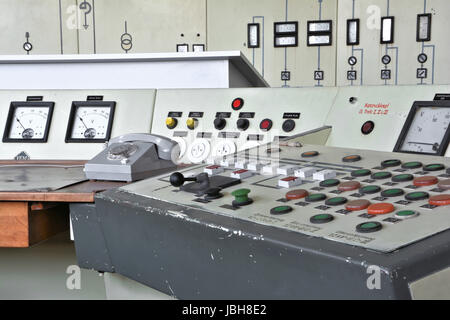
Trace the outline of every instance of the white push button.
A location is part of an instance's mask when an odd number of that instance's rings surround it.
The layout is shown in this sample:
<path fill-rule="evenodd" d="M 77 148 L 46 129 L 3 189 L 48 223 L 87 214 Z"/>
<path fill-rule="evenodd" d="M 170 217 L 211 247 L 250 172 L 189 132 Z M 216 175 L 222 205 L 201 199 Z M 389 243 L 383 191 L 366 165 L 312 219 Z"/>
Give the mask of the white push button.
<path fill-rule="evenodd" d="M 240 179 L 244 179 L 252 176 L 252 172 L 244 169 L 240 169 L 242 170 L 235 171 L 231 173 L 231 177 L 234 178 Z"/>
<path fill-rule="evenodd" d="M 279 180 L 277 185 L 283 188 L 291 188 L 299 185 L 303 182 L 302 181 L 300 178 L 290 176 L 292 177 L 287 177 Z"/>
<path fill-rule="evenodd" d="M 313 176 L 313 174 L 317 172 L 317 169 L 313 167 L 307 167 L 305 168 L 299 169 L 295 171 L 294 175 L 297 177 L 304 178 L 302 179 L 308 178 Z"/>
<path fill-rule="evenodd" d="M 293 166 L 288 165 L 280 167 L 277 170 L 277 174 L 281 175 L 285 175 L 286 176 L 294 174 L 294 171 L 299 167 L 297 166 Z"/>
<path fill-rule="evenodd" d="M 263 166 L 262 163 L 258 162 L 251 162 L 247 165 L 247 169 L 253 171 L 259 171 L 262 167 Z"/>
<path fill-rule="evenodd" d="M 213 166 L 209 166 L 204 169 L 204 172 L 212 176 L 212 175 L 216 175 L 221 173 L 224 172 L 224 168 L 220 166 L 216 165 L 211 165 Z"/>
<path fill-rule="evenodd" d="M 274 175 L 276 173 L 278 166 L 277 164 L 271 164 L 263 167 L 262 172 L 263 174 Z"/>
<path fill-rule="evenodd" d="M 314 180 L 323 181 L 329 179 L 335 178 L 336 176 L 336 171 L 330 170 L 322 170 L 324 171 L 320 171 L 313 174 L 313 178 Z"/>

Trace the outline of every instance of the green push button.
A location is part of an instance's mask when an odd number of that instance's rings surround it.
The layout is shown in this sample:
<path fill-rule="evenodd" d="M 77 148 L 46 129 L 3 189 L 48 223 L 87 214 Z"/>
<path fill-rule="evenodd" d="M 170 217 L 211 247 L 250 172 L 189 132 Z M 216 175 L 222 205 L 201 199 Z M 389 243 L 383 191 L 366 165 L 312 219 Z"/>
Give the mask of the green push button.
<path fill-rule="evenodd" d="M 392 176 L 392 181 L 395 182 L 403 182 L 412 181 L 414 178 L 414 176 L 410 174 L 399 174 L 401 175 L 397 175 L 393 177 Z"/>
<path fill-rule="evenodd" d="M 381 223 L 377 222 L 364 222 L 366 223 L 362 223 L 356 226 L 356 231 L 362 233 L 369 233 L 376 232 L 382 229 L 382 227 Z"/>
<path fill-rule="evenodd" d="M 377 193 L 381 191 L 381 188 L 379 186 L 373 185 L 369 185 L 371 186 L 366 186 L 360 189 L 359 192 L 363 194 L 373 194 Z"/>
<path fill-rule="evenodd" d="M 279 207 L 275 207 L 270 210 L 270 214 L 275 215 L 281 215 L 289 213 L 293 210 L 293 208 L 289 206 L 277 206 Z"/>
<path fill-rule="evenodd" d="M 402 196 L 404 193 L 405 192 L 401 189 L 387 189 L 389 190 L 384 190 L 381 194 L 382 197 L 386 197 L 390 198 L 391 197 L 395 197 Z"/>
<path fill-rule="evenodd" d="M 415 161 L 413 162 L 408 162 L 403 164 L 402 167 L 404 169 L 417 169 L 422 167 L 424 165 L 420 162 Z"/>
<path fill-rule="evenodd" d="M 405 196 L 406 200 L 413 201 L 417 201 L 424 200 L 429 198 L 429 194 L 425 192 L 412 192 L 414 193 L 410 193 Z"/>
<path fill-rule="evenodd" d="M 399 166 L 401 165 L 401 161 L 396 159 L 392 160 L 387 160 L 382 162 L 381 165 L 383 168 Z"/>
<path fill-rule="evenodd" d="M 396 217 L 402 219 L 407 219 L 416 217 L 420 214 L 418 212 L 410 210 L 405 210 L 396 213 Z"/>
<path fill-rule="evenodd" d="M 444 170 L 445 168 L 446 167 L 442 164 L 432 164 L 424 166 L 423 170 L 426 171 L 430 172 Z"/>
<path fill-rule="evenodd" d="M 342 197 L 334 197 L 336 198 L 331 198 L 326 201 L 325 204 L 329 206 L 338 206 L 344 204 L 348 201 L 346 198 Z"/>
<path fill-rule="evenodd" d="M 252 191 L 248 189 L 239 189 L 237 190 L 236 190 L 231 193 L 235 198 L 232 203 L 233 206 L 243 206 L 251 204 L 254 201 L 248 197 L 248 194 Z"/>
<path fill-rule="evenodd" d="M 305 199 L 306 202 L 317 202 L 325 200 L 327 198 L 325 194 L 314 194 L 307 196 Z"/>
<path fill-rule="evenodd" d="M 392 177 L 392 174 L 389 172 L 378 172 L 373 174 L 372 174 L 371 178 L 375 180 L 379 180 L 386 179 Z"/>
<path fill-rule="evenodd" d="M 319 183 L 320 187 L 334 187 L 340 184 L 340 181 L 337 179 L 328 179 L 323 181 Z"/>
<path fill-rule="evenodd" d="M 354 177 L 360 177 L 367 176 L 371 174 L 371 171 L 368 169 L 359 169 L 361 170 L 356 170 L 351 172 L 351 176 Z"/>
<path fill-rule="evenodd" d="M 321 224 L 328 223 L 334 220 L 334 218 L 332 215 L 328 214 L 318 214 L 320 215 L 316 215 L 310 218 L 310 222 L 314 224 Z"/>

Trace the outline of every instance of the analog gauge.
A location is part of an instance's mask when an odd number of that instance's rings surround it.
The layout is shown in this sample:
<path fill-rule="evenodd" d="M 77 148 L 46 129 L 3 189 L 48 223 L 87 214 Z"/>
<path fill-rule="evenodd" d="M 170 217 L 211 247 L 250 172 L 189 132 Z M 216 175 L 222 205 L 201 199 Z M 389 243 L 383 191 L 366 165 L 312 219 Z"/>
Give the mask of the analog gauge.
<path fill-rule="evenodd" d="M 91 101 L 85 102 L 73 102 L 68 126 L 66 136 L 66 142 L 104 142 L 109 140 L 110 138 L 115 107 L 115 102 Z"/>
<path fill-rule="evenodd" d="M 6 124 L 3 138 L 3 142 L 47 142 L 48 135 L 53 111 L 54 106 L 54 102 L 12 102 L 9 110 L 7 124 Z"/>
<path fill-rule="evenodd" d="M 414 108 L 413 109 L 408 117 L 407 121 L 394 151 L 435 155 L 444 155 L 449 142 L 450 107 L 428 106 L 419 106 Z"/>

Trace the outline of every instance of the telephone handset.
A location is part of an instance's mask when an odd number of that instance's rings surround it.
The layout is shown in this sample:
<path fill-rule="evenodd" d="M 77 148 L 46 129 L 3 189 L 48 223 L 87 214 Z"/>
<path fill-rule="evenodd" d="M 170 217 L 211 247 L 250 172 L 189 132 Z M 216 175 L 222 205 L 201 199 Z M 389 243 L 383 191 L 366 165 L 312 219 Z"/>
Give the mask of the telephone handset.
<path fill-rule="evenodd" d="M 88 179 L 101 180 L 124 181 L 133 181 L 146 178 L 157 173 L 161 170 L 176 167 L 174 160 L 178 159 L 180 148 L 176 142 L 165 137 L 157 135 L 138 133 L 136 134 L 128 134 L 116 137 L 110 140 L 106 148 L 85 165 L 85 174 Z"/>

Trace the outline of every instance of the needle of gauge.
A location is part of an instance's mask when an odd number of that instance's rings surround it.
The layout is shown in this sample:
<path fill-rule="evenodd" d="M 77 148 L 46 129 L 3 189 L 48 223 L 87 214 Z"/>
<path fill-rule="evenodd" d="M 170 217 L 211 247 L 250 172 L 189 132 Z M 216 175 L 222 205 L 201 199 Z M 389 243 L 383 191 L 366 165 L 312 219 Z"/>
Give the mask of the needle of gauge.
<path fill-rule="evenodd" d="M 408 142 L 408 144 L 412 144 L 427 145 L 431 145 L 432 146 L 436 144 L 431 143 L 427 143 L 413 142 Z"/>
<path fill-rule="evenodd" d="M 16 118 L 16 121 L 21 125 L 24 130 L 26 130 L 26 129 L 22 124 L 18 118 Z"/>
<path fill-rule="evenodd" d="M 86 128 L 87 130 L 88 128 L 84 122 L 84 121 L 80 116 L 79 118 L 80 120 Z"/>

